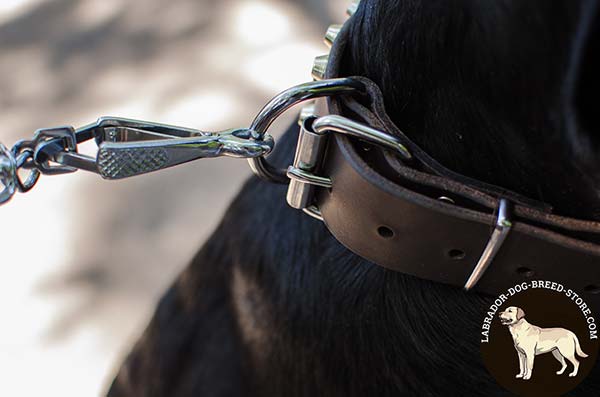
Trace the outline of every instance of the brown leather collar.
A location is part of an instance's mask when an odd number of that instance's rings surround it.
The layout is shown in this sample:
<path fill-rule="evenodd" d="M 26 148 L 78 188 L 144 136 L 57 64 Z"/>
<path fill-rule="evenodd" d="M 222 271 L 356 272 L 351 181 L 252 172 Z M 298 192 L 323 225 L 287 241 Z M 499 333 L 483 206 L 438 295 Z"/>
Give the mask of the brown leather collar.
<path fill-rule="evenodd" d="M 485 251 L 490 249 L 490 238 L 500 238 L 494 246 L 493 259 L 475 287 L 476 291 L 495 295 L 514 285 L 530 279 L 555 281 L 584 294 L 587 301 L 600 309 L 600 245 L 590 242 L 600 234 L 600 223 L 567 218 L 551 214 L 549 207 L 509 191 L 461 176 L 445 168 L 429 156 L 400 131 L 386 114 L 380 90 L 369 80 L 361 79 L 367 89 L 367 100 L 359 102 L 351 98 L 328 98 L 328 113 L 346 116 L 398 137 L 414 156 L 414 163 L 404 164 L 388 153 L 377 150 L 366 151 L 358 142 L 341 135 L 335 135 L 330 141 L 320 173 L 332 178 L 332 189 L 318 189 L 316 203 L 329 230 L 343 244 L 353 252 L 383 267 L 424 279 L 461 287 L 465 286 Z M 337 37 L 330 56 L 327 78 L 337 77 L 347 40 L 347 27 Z M 498 207 L 503 198 L 510 204 L 509 220 L 498 224 Z"/>

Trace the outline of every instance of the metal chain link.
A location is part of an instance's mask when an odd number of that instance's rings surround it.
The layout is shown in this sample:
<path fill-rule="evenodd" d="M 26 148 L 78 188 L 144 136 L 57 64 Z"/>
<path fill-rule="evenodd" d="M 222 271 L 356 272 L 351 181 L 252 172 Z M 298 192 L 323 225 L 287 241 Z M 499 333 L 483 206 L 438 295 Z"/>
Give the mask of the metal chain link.
<path fill-rule="evenodd" d="M 11 149 L 11 154 L 15 157 L 17 170 L 15 176 L 19 192 L 24 193 L 30 191 L 35 186 L 39 179 L 41 172 L 37 169 L 33 163 L 34 151 L 31 147 L 23 147 L 21 148 L 16 145 Z M 29 174 L 24 182 L 19 175 L 19 169 L 30 169 Z"/>
<path fill-rule="evenodd" d="M 36 158 L 36 154 L 41 153 L 41 147 L 50 143 L 57 144 L 64 140 L 64 134 L 56 133 L 57 129 L 43 129 L 36 132 L 33 140 L 19 140 L 10 150 L 0 142 L 0 184 L 4 186 L 0 193 L 0 204 L 5 203 L 11 199 L 17 191 L 23 193 L 30 191 L 37 183 L 42 173 L 57 173 L 52 167 L 40 162 Z M 25 179 L 22 178 L 19 171 L 26 170 L 30 172 Z M 72 149 L 73 145 L 69 143 L 70 147 L 63 147 L 64 150 Z"/>

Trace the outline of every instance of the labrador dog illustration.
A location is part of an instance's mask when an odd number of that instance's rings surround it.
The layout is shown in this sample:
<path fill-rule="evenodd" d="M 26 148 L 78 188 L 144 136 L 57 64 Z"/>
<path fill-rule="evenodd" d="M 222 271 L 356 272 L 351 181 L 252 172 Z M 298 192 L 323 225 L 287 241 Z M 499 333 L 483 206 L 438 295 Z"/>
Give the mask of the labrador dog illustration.
<path fill-rule="evenodd" d="M 499 315 L 502 324 L 508 326 L 513 339 L 515 348 L 518 354 L 520 369 L 520 373 L 515 377 L 527 380 L 531 378 L 534 365 L 535 356 L 550 352 L 559 361 L 562 366 L 556 375 L 562 375 L 565 371 L 567 367 L 567 360 L 575 367 L 568 377 L 576 377 L 579 369 L 579 362 L 577 357 L 586 358 L 589 356 L 582 351 L 577 336 L 572 332 L 563 328 L 543 328 L 530 324 L 525 318 L 525 314 L 524 310 L 518 307 L 512 306 L 509 307 Z"/>

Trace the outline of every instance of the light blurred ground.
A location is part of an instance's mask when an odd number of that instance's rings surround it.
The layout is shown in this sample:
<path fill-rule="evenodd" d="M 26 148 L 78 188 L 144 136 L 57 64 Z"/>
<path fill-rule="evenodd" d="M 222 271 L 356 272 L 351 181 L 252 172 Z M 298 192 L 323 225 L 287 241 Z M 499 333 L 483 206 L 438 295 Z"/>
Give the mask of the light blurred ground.
<path fill-rule="evenodd" d="M 274 94 L 296 83 L 308 81 L 313 57 L 325 51 L 321 36 L 329 23 L 343 21 L 346 0 L 256 1 L 196 0 L 0 0 L 0 141 L 8 145 L 32 135 L 36 128 L 63 125 L 82 126 L 103 115 L 144 119 L 211 130 L 247 125 L 258 110 Z M 88 173 L 43 178 L 34 191 L 18 196 L 0 211 L 0 396 L 101 396 L 118 365 L 147 322 L 160 296 L 212 231 L 250 171 L 243 160 L 222 159 L 202 161 L 152 175 L 119 182 L 108 182 Z"/>

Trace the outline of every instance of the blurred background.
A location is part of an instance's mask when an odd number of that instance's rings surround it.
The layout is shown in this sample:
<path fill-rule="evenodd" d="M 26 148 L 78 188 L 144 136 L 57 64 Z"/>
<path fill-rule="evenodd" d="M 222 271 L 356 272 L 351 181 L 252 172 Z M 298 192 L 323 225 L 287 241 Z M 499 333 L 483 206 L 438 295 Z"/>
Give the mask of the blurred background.
<path fill-rule="evenodd" d="M 212 130 L 248 125 L 259 109 L 276 93 L 294 84 L 309 81 L 313 57 L 327 51 L 321 41 L 328 24 L 343 22 L 349 0 L 240 1 L 214 0 L 0 0 L 0 141 L 9 146 L 19 139 L 31 137 L 36 128 L 64 125 L 83 126 L 102 116 L 119 116 Z M 244 160 L 223 159 L 200 161 L 155 174 L 113 183 L 83 172 L 65 176 L 43 177 L 32 193 L 17 196 L 7 205 L 0 208 L 0 374 L 0 396 L 102 396 L 120 363 L 147 324 L 159 298 L 213 230 L 250 171 Z M 284 121 L 274 131 L 283 129 Z"/>

